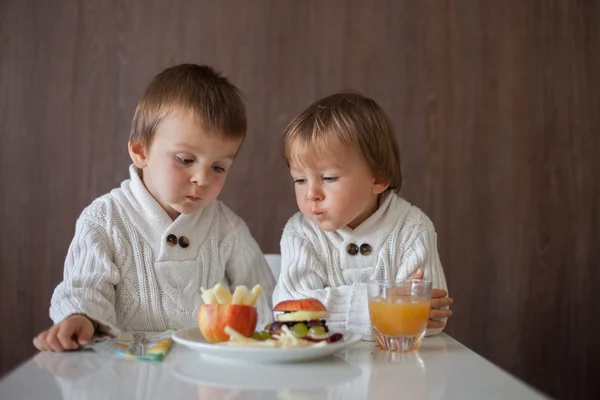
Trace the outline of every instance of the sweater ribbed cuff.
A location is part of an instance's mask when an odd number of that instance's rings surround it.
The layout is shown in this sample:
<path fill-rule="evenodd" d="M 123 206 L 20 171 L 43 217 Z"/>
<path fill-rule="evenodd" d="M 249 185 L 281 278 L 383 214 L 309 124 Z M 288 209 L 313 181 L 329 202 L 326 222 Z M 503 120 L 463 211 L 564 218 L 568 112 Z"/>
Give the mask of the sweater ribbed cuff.
<path fill-rule="evenodd" d="M 368 306 L 367 291 L 367 285 L 363 283 L 357 283 L 353 285 L 347 312 L 347 322 L 346 329 L 358 332 L 362 335 L 363 340 L 373 340 L 372 335 L 372 331 Z"/>
<path fill-rule="evenodd" d="M 89 304 L 84 310 L 80 309 L 75 309 L 70 307 L 66 307 L 63 303 L 60 308 L 53 308 L 50 310 L 51 318 L 55 324 L 75 314 L 84 315 L 91 320 L 99 324 L 96 333 L 107 334 L 113 337 L 119 337 L 121 333 L 120 329 L 110 322 L 106 315 L 106 310 L 100 309 L 93 307 L 93 304 Z"/>

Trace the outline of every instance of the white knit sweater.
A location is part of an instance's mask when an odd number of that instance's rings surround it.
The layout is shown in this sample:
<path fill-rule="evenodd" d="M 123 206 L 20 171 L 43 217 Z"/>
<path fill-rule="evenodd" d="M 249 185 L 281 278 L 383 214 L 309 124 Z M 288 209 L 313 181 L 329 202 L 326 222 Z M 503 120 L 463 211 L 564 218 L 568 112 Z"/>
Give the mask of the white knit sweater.
<path fill-rule="evenodd" d="M 273 303 L 292 298 L 316 297 L 325 304 L 329 313 L 328 324 L 334 327 L 356 330 L 362 333 L 365 340 L 373 340 L 367 301 L 367 281 L 374 279 L 388 279 L 403 280 L 410 276 L 419 268 L 424 269 L 424 279 L 432 281 L 433 287 L 447 290 L 446 281 L 437 250 L 437 238 L 432 221 L 420 210 L 392 192 L 385 192 L 378 210 L 354 230 L 348 227 L 332 232 L 324 231 L 300 213 L 295 214 L 287 223 L 281 240 L 282 270 L 273 295 Z M 372 250 L 369 255 L 357 254 L 352 256 L 346 249 L 350 243 L 359 247 L 363 244 L 371 245 Z M 427 335 L 438 334 L 443 329 L 429 329 Z"/>
<path fill-rule="evenodd" d="M 75 313 L 82 313 L 99 322 L 103 330 L 118 336 L 123 330 L 154 331 L 183 328 L 196 325 L 196 309 L 202 304 L 200 287 L 209 288 L 219 283 L 232 288 L 238 285 L 253 286 L 259 282 L 264 289 L 257 306 L 261 323 L 272 320 L 271 296 L 275 281 L 260 249 L 243 220 L 218 200 L 194 214 L 180 216 L 173 221 L 149 193 L 140 178 L 135 167 L 130 166 L 130 179 L 124 181 L 120 187 L 97 199 L 83 211 L 77 222 L 75 236 L 69 248 L 64 267 L 64 279 L 54 291 L 49 314 L 55 323 Z M 189 247 L 170 246 L 165 238 L 170 234 L 189 238 Z"/>

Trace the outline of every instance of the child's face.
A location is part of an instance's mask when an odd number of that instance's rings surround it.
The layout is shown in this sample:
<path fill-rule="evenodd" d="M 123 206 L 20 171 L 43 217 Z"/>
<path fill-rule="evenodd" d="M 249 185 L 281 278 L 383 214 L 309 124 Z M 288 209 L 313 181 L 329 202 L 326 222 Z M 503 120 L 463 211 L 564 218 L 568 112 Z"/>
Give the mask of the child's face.
<path fill-rule="evenodd" d="M 321 160 L 316 160 L 307 165 L 290 160 L 290 172 L 294 181 L 296 198 L 300 211 L 325 231 L 334 231 L 347 226 L 354 229 L 378 209 L 378 195 L 387 189 L 389 183 L 383 182 L 374 176 L 363 157 L 354 150 L 338 141 L 327 151 L 319 153 L 324 155 Z"/>
<path fill-rule="evenodd" d="M 161 122 L 148 148 L 140 144 L 129 144 L 130 154 L 136 166 L 143 170 L 143 181 L 147 189 L 173 220 L 181 214 L 191 214 L 210 204 L 220 193 L 241 143 L 242 139 L 232 140 L 215 133 L 205 133 L 192 117 L 184 113 L 174 113 Z"/>

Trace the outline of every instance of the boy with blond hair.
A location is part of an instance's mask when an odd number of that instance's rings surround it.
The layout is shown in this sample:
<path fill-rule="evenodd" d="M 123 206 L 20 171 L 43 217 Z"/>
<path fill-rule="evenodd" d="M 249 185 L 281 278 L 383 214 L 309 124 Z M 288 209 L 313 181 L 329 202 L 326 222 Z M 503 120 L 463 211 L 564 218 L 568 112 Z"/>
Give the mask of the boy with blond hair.
<path fill-rule="evenodd" d="M 284 136 L 284 153 L 294 183 L 297 203 L 300 211 L 288 221 L 281 239 L 281 273 L 273 295 L 273 303 L 292 298 L 314 297 L 325 303 L 329 314 L 328 323 L 331 327 L 350 329 L 362 333 L 364 339 L 373 340 L 367 301 L 367 282 L 376 279 L 402 281 L 410 277 L 423 278 L 432 281 L 433 289 L 428 335 L 441 332 L 451 311 L 446 308 L 453 302 L 447 296 L 445 275 L 437 252 L 437 236 L 432 222 L 422 211 L 399 196 L 402 180 L 399 149 L 394 136 L 390 120 L 375 101 L 358 93 L 337 93 L 314 102 L 287 126 Z"/>

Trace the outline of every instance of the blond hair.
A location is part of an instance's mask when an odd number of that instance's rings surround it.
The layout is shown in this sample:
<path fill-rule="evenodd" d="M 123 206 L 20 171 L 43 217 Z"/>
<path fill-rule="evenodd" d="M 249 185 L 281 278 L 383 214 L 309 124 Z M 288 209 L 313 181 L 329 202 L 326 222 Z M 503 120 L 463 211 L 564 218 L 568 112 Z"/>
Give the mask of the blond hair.
<path fill-rule="evenodd" d="M 189 113 L 197 122 L 201 128 L 210 133 L 222 134 L 227 138 L 236 139 L 245 137 L 247 126 L 245 106 L 238 89 L 224 77 L 210 67 L 191 64 L 180 64 L 166 69 L 154 77 L 144 93 L 137 106 L 133 119 L 129 141 L 133 143 L 140 142 L 146 146 L 150 144 L 157 129 L 161 122 L 173 112 L 180 112 Z"/>
<path fill-rule="evenodd" d="M 283 141 L 283 153 L 289 167 L 291 161 L 305 164 L 313 162 L 317 158 L 325 156 L 327 151 L 331 151 L 331 144 L 336 140 L 356 150 L 364 159 L 375 176 L 384 178 L 390 185 L 389 189 L 398 192 L 402 184 L 402 179 L 399 148 L 393 132 L 391 121 L 382 109 L 375 101 L 356 92 L 344 92 L 331 95 L 311 103 L 306 109 L 289 123 L 285 130 Z"/>

